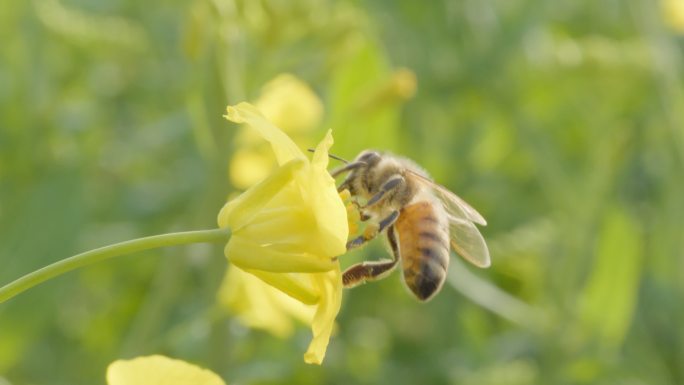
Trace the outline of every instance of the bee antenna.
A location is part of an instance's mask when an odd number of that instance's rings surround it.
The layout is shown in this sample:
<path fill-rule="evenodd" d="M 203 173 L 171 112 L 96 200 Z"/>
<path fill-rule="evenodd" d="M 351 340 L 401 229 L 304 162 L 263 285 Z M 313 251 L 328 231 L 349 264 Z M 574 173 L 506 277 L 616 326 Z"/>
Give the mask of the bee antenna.
<path fill-rule="evenodd" d="M 333 154 L 328 153 L 328 156 L 333 159 L 340 161 L 346 164 L 350 164 L 348 163 L 350 162 L 340 157 Z M 314 151 L 315 153 L 315 149 L 309 148 L 308 151 L 313 153 Z"/>

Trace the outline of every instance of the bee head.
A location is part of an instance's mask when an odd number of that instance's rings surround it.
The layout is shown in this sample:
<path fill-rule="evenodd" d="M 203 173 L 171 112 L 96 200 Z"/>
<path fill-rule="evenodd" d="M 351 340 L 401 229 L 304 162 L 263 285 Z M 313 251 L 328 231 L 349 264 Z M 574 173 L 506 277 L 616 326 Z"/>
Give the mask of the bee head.
<path fill-rule="evenodd" d="M 380 162 L 381 158 L 381 154 L 379 152 L 372 150 L 365 150 L 358 155 L 355 161 L 365 163 L 369 167 L 375 166 L 376 164 Z"/>

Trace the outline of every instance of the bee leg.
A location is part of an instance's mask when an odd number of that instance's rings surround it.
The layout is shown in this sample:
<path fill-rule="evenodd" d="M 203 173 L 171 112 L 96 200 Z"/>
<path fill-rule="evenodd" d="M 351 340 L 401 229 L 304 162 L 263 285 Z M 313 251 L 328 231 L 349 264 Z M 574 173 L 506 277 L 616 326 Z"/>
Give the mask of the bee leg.
<path fill-rule="evenodd" d="M 400 175 L 395 175 L 388 180 L 380 187 L 380 191 L 370 198 L 364 207 L 365 208 L 369 207 L 381 201 L 385 197 L 387 193 L 392 191 L 398 187 L 404 185 L 405 181 L 404 177 Z"/>
<path fill-rule="evenodd" d="M 388 229 L 388 237 L 392 252 L 393 260 L 369 261 L 362 262 L 351 266 L 344 271 L 342 278 L 344 287 L 351 288 L 367 282 L 379 280 L 387 276 L 397 265 L 399 258 L 399 251 L 393 226 Z"/>
<path fill-rule="evenodd" d="M 354 238 L 346 243 L 347 250 L 351 250 L 355 248 L 359 247 L 376 237 L 380 226 L 374 223 L 372 223 L 367 226 L 362 234 Z"/>
<path fill-rule="evenodd" d="M 355 238 L 347 242 L 347 251 L 357 247 L 361 246 L 369 241 L 373 239 L 381 232 L 396 221 L 399 215 L 399 211 L 394 210 L 386 217 L 376 224 L 375 223 L 371 223 L 367 226 L 362 234 Z"/>
<path fill-rule="evenodd" d="M 394 224 L 398 218 L 399 214 L 399 210 L 394 210 L 386 217 L 379 222 L 379 228 L 378 232 L 381 232 L 388 227 Z"/>
<path fill-rule="evenodd" d="M 396 262 L 400 259 L 400 254 L 399 245 L 397 241 L 396 235 L 396 231 L 394 225 L 393 225 L 388 229 L 387 234 L 388 240 L 390 245 L 393 257 Z"/>
<path fill-rule="evenodd" d="M 387 275 L 397 266 L 397 260 L 382 260 L 380 261 L 366 261 L 353 265 L 344 271 L 342 278 L 343 284 L 345 288 L 351 288 L 367 282 L 384 278 Z"/>

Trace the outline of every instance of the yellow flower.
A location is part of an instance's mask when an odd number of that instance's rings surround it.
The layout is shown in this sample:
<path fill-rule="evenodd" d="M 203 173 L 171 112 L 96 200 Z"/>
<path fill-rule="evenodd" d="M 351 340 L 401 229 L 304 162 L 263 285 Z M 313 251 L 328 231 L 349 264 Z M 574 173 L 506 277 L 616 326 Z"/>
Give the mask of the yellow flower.
<path fill-rule="evenodd" d="M 323 104 L 316 94 L 305 82 L 290 74 L 281 74 L 269 82 L 262 88 L 260 97 L 255 101 L 255 106 L 267 119 L 301 144 L 309 146 L 306 136 L 320 124 L 323 116 Z M 239 147 L 234 153 L 230 163 L 229 173 L 231 181 L 234 186 L 243 189 L 250 187 L 270 174 L 275 164 L 272 154 L 264 145 L 262 137 L 249 126 L 244 126 L 236 136 L 236 143 Z"/>
<path fill-rule="evenodd" d="M 229 167 L 230 180 L 233 185 L 240 189 L 245 189 L 266 178 L 272 171 L 274 167 L 274 160 L 271 150 L 267 147 L 255 144 L 236 149 L 232 156 Z"/>
<path fill-rule="evenodd" d="M 255 104 L 258 110 L 270 121 L 289 135 L 294 135 L 308 132 L 316 127 L 322 119 L 323 113 L 323 105 L 319 98 L 307 84 L 291 74 L 281 74 L 266 84 L 262 89 L 261 95 Z"/>
<path fill-rule="evenodd" d="M 273 175 L 226 204 L 219 213 L 218 221 L 219 227 L 230 227 L 233 234 L 225 253 L 230 256 L 231 262 L 243 268 L 277 272 L 319 272 L 331 270 L 334 266 L 333 258 L 344 253 L 348 232 L 346 209 L 336 190 L 334 179 L 327 172 L 328 150 L 333 141 L 330 131 L 316 149 L 311 162 L 289 137 L 263 117 L 255 107 L 247 103 L 227 108 L 227 119 L 239 123 L 247 123 L 257 130 L 271 145 L 280 167 Z"/>
<path fill-rule="evenodd" d="M 363 111 L 369 111 L 376 110 L 385 106 L 395 104 L 410 99 L 415 95 L 417 87 L 417 79 L 414 72 L 405 68 L 401 68 L 394 71 L 391 76 L 376 89 L 359 102 L 359 109 Z"/>
<path fill-rule="evenodd" d="M 305 356 L 305 362 L 320 364 L 324 356 L 335 318 L 340 308 L 342 287 L 340 267 L 336 257 L 346 252 L 346 243 L 349 232 L 345 205 L 336 190 L 334 181 L 327 171 L 328 151 L 333 141 L 330 131 L 317 147 L 311 162 L 288 136 L 270 122 L 253 105 L 243 103 L 228 108 L 226 118 L 234 122 L 248 124 L 270 143 L 279 167 L 273 174 L 224 206 L 218 215 L 218 223 L 221 228 L 230 227 L 232 236 L 225 249 L 226 256 L 235 265 L 304 304 L 315 305 L 315 312 L 311 323 L 313 339 Z"/>
<path fill-rule="evenodd" d="M 140 357 L 130 360 L 118 360 L 109 365 L 106 376 L 108 385 L 225 385 L 225 382 L 216 374 L 206 369 L 201 368 L 186 362 L 158 355 Z"/>
<path fill-rule="evenodd" d="M 684 0 L 661 0 L 661 10 L 662 16 L 666 24 L 675 31 L 679 33 L 684 33 Z"/>

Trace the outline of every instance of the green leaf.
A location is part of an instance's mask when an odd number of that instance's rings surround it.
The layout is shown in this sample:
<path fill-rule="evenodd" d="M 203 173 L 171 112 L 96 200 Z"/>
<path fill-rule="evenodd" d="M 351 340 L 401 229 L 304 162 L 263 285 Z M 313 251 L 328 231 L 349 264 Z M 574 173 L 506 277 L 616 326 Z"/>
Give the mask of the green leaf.
<path fill-rule="evenodd" d="M 607 213 L 601 229 L 596 251 L 594 265 L 580 298 L 580 317 L 584 324 L 588 328 L 591 335 L 595 335 L 604 346 L 611 348 L 618 348 L 622 343 L 631 322 L 636 304 L 642 263 L 643 243 L 641 228 L 638 222 L 623 209 L 614 208 Z"/>

